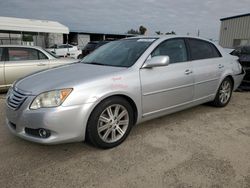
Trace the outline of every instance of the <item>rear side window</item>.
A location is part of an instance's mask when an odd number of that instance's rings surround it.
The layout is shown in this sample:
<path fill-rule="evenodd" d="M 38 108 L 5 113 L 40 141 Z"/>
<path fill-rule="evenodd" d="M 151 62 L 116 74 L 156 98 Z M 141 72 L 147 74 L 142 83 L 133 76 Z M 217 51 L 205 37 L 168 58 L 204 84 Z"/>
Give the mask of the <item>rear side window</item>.
<path fill-rule="evenodd" d="M 32 60 L 37 60 L 39 59 L 38 55 L 38 51 L 34 49 L 28 48 L 8 48 L 8 51 L 9 61 L 15 61 Z"/>
<path fill-rule="evenodd" d="M 187 53 L 185 43 L 183 39 L 172 39 L 163 42 L 152 52 L 151 57 L 158 56 L 166 55 L 169 56 L 170 59 L 170 63 L 174 63 L 187 61 Z"/>
<path fill-rule="evenodd" d="M 66 45 L 61 45 L 57 47 L 59 48 L 73 48 L 73 46 L 65 44 Z"/>
<path fill-rule="evenodd" d="M 0 61 L 3 61 L 3 48 L 0 48 Z"/>
<path fill-rule="evenodd" d="M 41 60 L 48 59 L 48 57 L 44 54 L 42 52 L 38 51 L 39 59 Z"/>
<path fill-rule="evenodd" d="M 221 57 L 221 55 L 217 49 L 214 45 L 208 42 L 196 39 L 188 39 L 189 46 L 190 48 L 190 52 L 191 60 L 197 60 L 201 59 L 214 58 Z"/>

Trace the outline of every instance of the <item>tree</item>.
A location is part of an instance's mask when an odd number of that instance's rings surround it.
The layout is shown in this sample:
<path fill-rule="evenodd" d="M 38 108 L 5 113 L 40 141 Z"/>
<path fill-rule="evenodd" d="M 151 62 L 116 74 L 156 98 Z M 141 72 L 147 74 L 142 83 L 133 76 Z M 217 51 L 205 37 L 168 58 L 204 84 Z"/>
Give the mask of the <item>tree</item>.
<path fill-rule="evenodd" d="M 139 28 L 140 34 L 143 35 L 146 33 L 147 29 L 147 28 L 141 25 Z"/>
<path fill-rule="evenodd" d="M 141 33 L 137 30 L 131 29 L 130 30 L 126 32 L 129 34 L 133 34 L 137 35 Z"/>
<path fill-rule="evenodd" d="M 129 34 L 142 35 L 144 35 L 146 33 L 147 29 L 147 28 L 141 25 L 139 28 L 139 30 L 135 29 L 131 29 L 128 31 L 126 32 Z"/>
<path fill-rule="evenodd" d="M 170 31 L 172 32 L 167 32 L 166 35 L 176 35 L 175 31 Z"/>
<path fill-rule="evenodd" d="M 154 32 L 158 35 L 161 35 L 164 34 L 159 31 Z"/>

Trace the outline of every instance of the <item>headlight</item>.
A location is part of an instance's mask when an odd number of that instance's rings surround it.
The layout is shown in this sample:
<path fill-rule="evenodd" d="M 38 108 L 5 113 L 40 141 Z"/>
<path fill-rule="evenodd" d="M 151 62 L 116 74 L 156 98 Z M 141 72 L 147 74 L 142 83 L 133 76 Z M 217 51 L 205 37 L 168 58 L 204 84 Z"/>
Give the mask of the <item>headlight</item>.
<path fill-rule="evenodd" d="M 32 103 L 30 107 L 30 109 L 34 109 L 33 110 L 41 108 L 57 107 L 61 105 L 72 91 L 73 89 L 70 88 L 68 89 L 55 90 L 42 93 L 35 98 Z"/>

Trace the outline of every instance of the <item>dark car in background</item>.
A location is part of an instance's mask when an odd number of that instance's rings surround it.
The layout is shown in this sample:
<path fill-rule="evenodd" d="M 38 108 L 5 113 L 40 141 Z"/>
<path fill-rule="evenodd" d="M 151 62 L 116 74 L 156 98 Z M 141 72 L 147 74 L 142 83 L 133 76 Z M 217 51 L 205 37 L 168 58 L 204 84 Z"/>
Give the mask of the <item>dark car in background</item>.
<path fill-rule="evenodd" d="M 245 77 L 244 77 L 242 82 L 239 88 L 239 89 L 246 90 L 250 90 L 250 46 L 242 46 L 237 48 L 229 54 L 240 57 L 239 58 L 239 61 L 243 68 L 245 69 L 246 73 Z"/>
<path fill-rule="evenodd" d="M 82 51 L 82 53 L 83 57 L 84 57 L 92 52 L 96 49 L 103 45 L 108 43 L 109 42 L 111 41 L 90 41 L 92 42 L 88 42 L 88 43 L 84 48 Z"/>

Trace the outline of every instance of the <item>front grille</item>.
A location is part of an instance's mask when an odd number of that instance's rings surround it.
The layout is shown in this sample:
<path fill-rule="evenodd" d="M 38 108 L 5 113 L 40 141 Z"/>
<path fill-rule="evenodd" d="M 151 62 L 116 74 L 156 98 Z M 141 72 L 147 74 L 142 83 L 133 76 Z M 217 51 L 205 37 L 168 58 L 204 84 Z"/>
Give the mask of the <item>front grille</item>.
<path fill-rule="evenodd" d="M 17 110 L 23 103 L 26 99 L 27 97 L 28 96 L 24 94 L 13 89 L 12 90 L 8 95 L 9 95 L 7 99 L 8 103 L 9 106 L 15 110 Z"/>
<path fill-rule="evenodd" d="M 39 129 L 37 129 L 25 128 L 25 133 L 32 136 L 39 137 L 40 137 L 39 133 Z"/>

